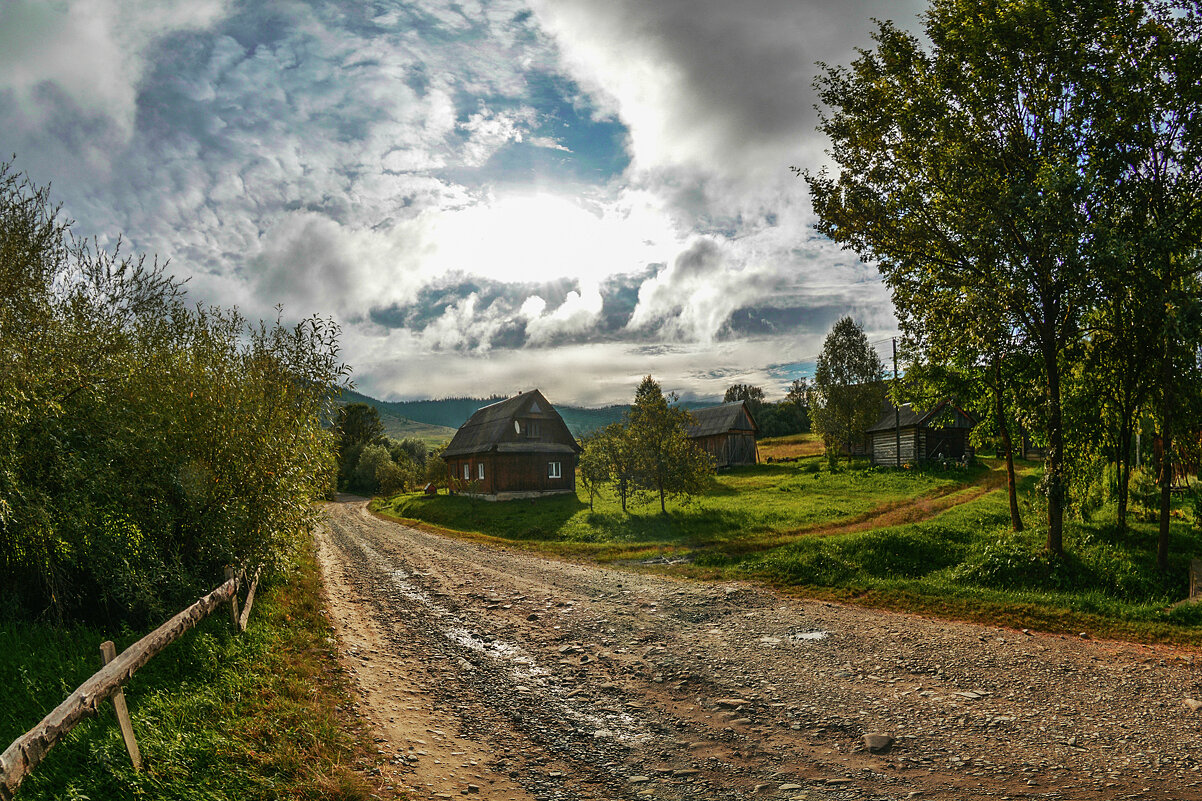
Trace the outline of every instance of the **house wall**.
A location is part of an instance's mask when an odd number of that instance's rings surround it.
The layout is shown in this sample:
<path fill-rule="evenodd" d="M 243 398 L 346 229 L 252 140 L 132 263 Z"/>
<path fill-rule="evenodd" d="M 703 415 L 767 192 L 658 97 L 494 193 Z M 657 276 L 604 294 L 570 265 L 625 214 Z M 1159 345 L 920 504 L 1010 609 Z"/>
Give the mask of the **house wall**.
<path fill-rule="evenodd" d="M 453 458 L 447 462 L 452 491 L 460 492 L 475 491 L 490 495 L 509 492 L 559 492 L 575 490 L 575 470 L 577 458 L 575 454 L 516 453 L 512 454 L 488 453 Z M 550 478 L 548 464 L 552 462 L 560 462 L 560 478 Z M 485 465 L 485 479 L 479 483 L 478 490 L 473 484 L 478 474 L 478 466 L 481 462 Z M 464 464 L 468 465 L 470 480 L 465 482 L 463 478 Z"/>

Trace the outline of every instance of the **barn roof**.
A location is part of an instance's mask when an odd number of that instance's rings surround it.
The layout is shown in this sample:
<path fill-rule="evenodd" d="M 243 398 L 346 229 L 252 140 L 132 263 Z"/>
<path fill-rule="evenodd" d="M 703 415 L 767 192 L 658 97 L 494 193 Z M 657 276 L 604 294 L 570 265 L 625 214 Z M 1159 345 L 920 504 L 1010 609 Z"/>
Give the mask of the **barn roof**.
<path fill-rule="evenodd" d="M 738 401 L 689 411 L 696 422 L 687 429 L 687 435 L 692 438 L 723 434 L 733 430 L 744 430 L 757 431 L 758 428 L 743 401 Z"/>
<path fill-rule="evenodd" d="M 557 452 L 568 453 L 577 452 L 581 449 L 555 409 L 538 390 L 534 389 L 478 409 L 458 430 L 444 451 L 443 456 L 457 456 L 498 450 L 508 452 Z M 513 422 L 518 417 L 536 416 L 555 424 L 562 429 L 557 438 L 559 442 L 512 442 Z"/>
<path fill-rule="evenodd" d="M 976 425 L 976 420 L 953 403 L 950 398 L 945 398 L 928 411 L 914 409 L 911 404 L 906 403 L 897 408 L 898 413 L 896 420 L 893 406 L 887 399 L 884 404 L 885 408 L 878 422 L 866 430 L 868 434 L 879 431 L 893 430 L 897 427 L 906 428 L 926 425 L 949 405 L 966 418 L 972 425 Z"/>

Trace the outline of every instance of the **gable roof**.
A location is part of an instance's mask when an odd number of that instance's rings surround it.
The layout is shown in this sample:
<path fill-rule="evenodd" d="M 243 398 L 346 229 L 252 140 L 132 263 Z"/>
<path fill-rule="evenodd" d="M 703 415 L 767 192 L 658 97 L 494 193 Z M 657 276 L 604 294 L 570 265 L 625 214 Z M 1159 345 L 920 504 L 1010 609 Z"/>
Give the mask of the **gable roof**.
<path fill-rule="evenodd" d="M 557 412 L 538 389 L 534 389 L 478 409 L 458 430 L 444 451 L 443 456 L 455 456 L 499 450 L 510 452 L 546 452 L 573 453 L 582 450 Z M 534 415 L 560 429 L 558 437 L 554 432 L 548 432 L 556 441 L 551 442 L 541 441 L 529 442 L 515 434 L 513 424 L 516 419 Z"/>
<path fill-rule="evenodd" d="M 695 422 L 687 430 L 687 435 L 692 438 L 717 435 L 727 433 L 732 430 L 749 430 L 757 433 L 758 428 L 744 401 L 738 401 L 689 411 Z"/>
<path fill-rule="evenodd" d="M 902 428 L 926 426 L 941 412 L 949 406 L 969 421 L 970 427 L 975 426 L 977 421 L 969 414 L 954 404 L 950 398 L 945 398 L 928 411 L 914 409 L 910 403 L 906 403 L 897 408 L 897 421 L 895 421 L 895 411 L 893 405 L 886 399 L 881 416 L 877 423 L 867 429 L 867 433 L 890 430 L 894 430 L 895 426 Z"/>

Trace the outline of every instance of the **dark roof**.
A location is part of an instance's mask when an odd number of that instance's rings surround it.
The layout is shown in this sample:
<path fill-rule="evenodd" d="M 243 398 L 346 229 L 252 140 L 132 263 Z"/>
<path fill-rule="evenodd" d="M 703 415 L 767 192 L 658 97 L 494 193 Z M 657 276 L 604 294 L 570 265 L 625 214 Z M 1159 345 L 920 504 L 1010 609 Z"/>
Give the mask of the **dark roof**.
<path fill-rule="evenodd" d="M 742 430 L 759 431 L 743 400 L 714 406 L 691 410 L 695 423 L 688 428 L 687 435 L 692 438 L 723 434 L 733 430 Z"/>
<path fill-rule="evenodd" d="M 508 452 L 577 452 L 581 450 L 560 416 L 539 390 L 535 389 L 480 408 L 460 427 L 445 450 L 443 456 L 455 456 L 501 450 Z M 556 442 L 518 440 L 512 425 L 516 418 L 535 416 L 562 430 L 558 432 L 546 431 Z"/>
<path fill-rule="evenodd" d="M 976 420 L 953 403 L 949 397 L 938 403 L 928 411 L 914 409 L 910 403 L 903 404 L 896 409 L 898 413 L 896 419 L 893 405 L 886 399 L 881 417 L 876 424 L 867 429 L 867 434 L 879 431 L 893 430 L 900 423 L 900 428 L 922 426 L 927 424 L 949 405 L 969 420 L 972 425 L 976 425 Z"/>

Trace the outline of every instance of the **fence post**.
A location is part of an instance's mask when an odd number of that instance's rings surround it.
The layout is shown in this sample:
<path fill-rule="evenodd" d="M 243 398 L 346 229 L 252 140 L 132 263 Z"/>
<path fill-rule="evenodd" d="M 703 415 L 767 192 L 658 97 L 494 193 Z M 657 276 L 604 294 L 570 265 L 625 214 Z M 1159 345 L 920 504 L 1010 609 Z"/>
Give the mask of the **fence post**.
<path fill-rule="evenodd" d="M 249 616 L 254 599 L 261 572 L 261 567 L 256 572 L 250 585 L 244 606 L 242 610 L 238 628 L 243 632 L 247 629 L 248 621 Z"/>
<path fill-rule="evenodd" d="M 116 713 L 122 738 L 129 754 L 135 772 L 140 772 L 142 768 L 142 761 L 139 748 L 135 738 L 122 687 L 118 686 L 112 697 L 113 703 Z M 100 647 L 102 659 L 102 666 L 110 663 L 116 656 L 114 643 L 110 640 L 102 643 Z"/>
<path fill-rule="evenodd" d="M 238 601 L 237 596 L 237 584 L 236 582 L 235 589 L 230 598 L 231 618 L 236 633 L 240 631 L 240 618 Z M 227 566 L 225 570 L 226 581 L 237 578 L 233 568 Z"/>

